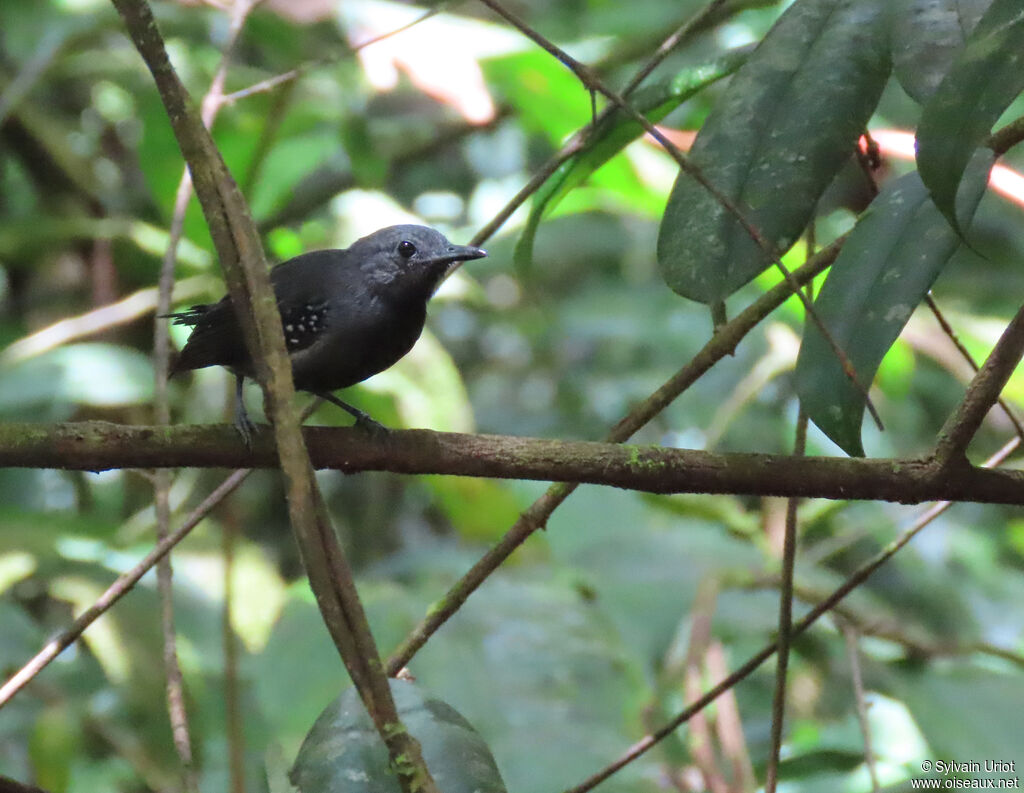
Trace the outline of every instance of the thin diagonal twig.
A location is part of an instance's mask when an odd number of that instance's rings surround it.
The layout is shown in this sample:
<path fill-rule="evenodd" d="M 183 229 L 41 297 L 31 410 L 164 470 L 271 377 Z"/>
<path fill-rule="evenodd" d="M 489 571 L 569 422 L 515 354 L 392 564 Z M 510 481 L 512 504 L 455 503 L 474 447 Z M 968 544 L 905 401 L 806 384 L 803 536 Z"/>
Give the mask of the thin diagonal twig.
<path fill-rule="evenodd" d="M 866 408 L 880 430 L 884 429 L 881 419 L 869 395 L 867 386 L 861 383 L 849 358 L 820 318 L 811 303 L 803 293 L 776 249 L 745 216 L 733 202 L 673 143 L 652 123 L 621 96 L 607 87 L 591 68 L 573 58 L 496 0 L 479 0 L 571 70 L 586 88 L 598 91 L 643 127 L 646 132 L 654 138 L 688 175 L 700 184 L 738 223 L 780 272 L 793 293 L 802 301 L 806 312 L 840 363 L 845 375 L 864 398 Z"/>
<path fill-rule="evenodd" d="M 940 433 L 933 457 L 934 462 L 941 467 L 967 465 L 966 450 L 992 406 L 996 403 L 1001 392 L 1024 354 L 1024 307 L 1022 307 L 1008 325 L 986 360 L 968 387 L 965 397 L 957 409 L 949 418 Z"/>
<path fill-rule="evenodd" d="M 528 200 L 563 163 L 585 148 L 593 131 L 616 110 L 615 105 L 609 104 L 598 112 L 589 125 L 573 135 L 563 147 L 536 171 L 527 183 L 473 238 L 470 244 L 480 245 L 496 232 L 520 206 Z M 705 8 L 690 18 L 670 34 L 647 61 L 633 76 L 623 90 L 623 96 L 628 97 L 664 60 L 676 47 L 708 22 L 724 4 L 725 0 L 712 0 Z"/>
<path fill-rule="evenodd" d="M 282 84 L 290 83 L 311 70 L 332 64 L 344 57 L 351 56 L 366 47 L 401 33 L 423 22 L 441 12 L 447 3 L 442 1 L 416 18 L 394 29 L 370 38 L 346 49 L 334 56 L 310 60 L 289 71 L 261 81 L 247 87 L 223 96 L 221 100 L 222 104 L 231 104 L 254 95 L 272 90 Z"/>
<path fill-rule="evenodd" d="M 959 337 L 946 317 L 939 307 L 930 293 L 925 295 L 925 302 L 943 331 L 976 374 L 980 368 L 973 356 Z M 1001 408 L 1019 436 L 1024 440 L 1024 425 L 1006 400 L 1001 397 L 997 401 L 997 405 Z"/>
<path fill-rule="evenodd" d="M 139 563 L 118 577 L 110 587 L 66 629 L 48 643 L 0 688 L 0 708 L 7 704 L 14 695 L 36 676 L 65 649 L 73 644 L 91 624 L 129 591 L 160 559 L 189 534 L 194 527 L 218 504 L 239 486 L 252 471 L 251 469 L 239 469 L 226 478 L 201 504 L 192 511 L 179 528 L 160 541 Z"/>

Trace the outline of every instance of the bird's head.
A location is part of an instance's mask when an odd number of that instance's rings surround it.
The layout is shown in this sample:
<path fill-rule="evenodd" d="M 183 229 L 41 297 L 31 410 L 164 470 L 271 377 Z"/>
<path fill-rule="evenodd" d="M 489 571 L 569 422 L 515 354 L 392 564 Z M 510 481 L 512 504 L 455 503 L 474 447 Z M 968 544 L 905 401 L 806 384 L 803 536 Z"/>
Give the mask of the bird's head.
<path fill-rule="evenodd" d="M 410 297 L 428 299 L 444 279 L 464 261 L 481 258 L 488 254 L 478 247 L 455 245 L 439 232 L 429 227 L 408 224 L 386 227 L 358 240 L 348 249 L 348 255 L 357 261 L 370 283 L 381 286 L 393 294 L 398 290 Z"/>

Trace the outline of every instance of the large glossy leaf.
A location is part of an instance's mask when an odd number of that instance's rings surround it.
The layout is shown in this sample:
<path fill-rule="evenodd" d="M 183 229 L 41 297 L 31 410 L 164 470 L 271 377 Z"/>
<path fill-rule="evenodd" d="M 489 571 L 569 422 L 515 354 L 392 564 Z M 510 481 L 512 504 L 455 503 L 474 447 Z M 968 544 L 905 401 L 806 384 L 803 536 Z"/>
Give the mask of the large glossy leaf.
<path fill-rule="evenodd" d="M 291 773 L 292 783 L 303 793 L 399 793 L 400 788 L 386 749 L 354 688 L 349 688 L 320 715 L 303 744 Z M 507 793 L 490 751 L 480 735 L 454 708 L 442 701 L 425 696 L 415 684 L 393 679 L 390 684 L 401 719 L 410 733 L 420 741 L 426 763 L 439 788 L 447 793 Z"/>
<path fill-rule="evenodd" d="M 974 28 L 993 0 L 898 0 L 895 4 L 892 43 L 894 74 L 907 94 L 920 103 L 925 103 L 935 91 Z"/>
<path fill-rule="evenodd" d="M 587 147 L 561 165 L 535 194 L 528 220 L 515 250 L 515 259 L 518 266 L 527 267 L 531 264 L 534 241 L 539 224 L 543 217 L 555 208 L 562 198 L 644 132 L 638 123 L 621 111 L 615 111 L 594 130 Z M 632 105 L 655 124 L 690 97 L 738 69 L 748 56 L 749 51 L 743 48 L 706 65 L 685 69 L 671 79 L 639 90 L 630 99 Z"/>
<path fill-rule="evenodd" d="M 953 226 L 959 230 L 954 210 L 956 195 L 966 167 L 976 149 L 989 134 L 997 120 L 1024 88 L 1024 4 L 1017 0 L 995 0 L 971 35 L 965 47 L 924 108 L 917 134 L 917 160 L 919 172 L 935 203 Z"/>
<path fill-rule="evenodd" d="M 692 162 L 780 252 L 791 246 L 804 229 L 821 194 L 850 155 L 877 102 L 890 71 L 885 0 L 797 0 L 778 21 L 736 76 L 698 135 L 691 154 Z M 707 303 L 719 302 L 767 267 L 771 261 L 732 214 L 691 177 L 681 171 L 672 190 L 658 237 L 658 259 L 662 274 L 673 289 L 684 296 Z"/>
<path fill-rule="evenodd" d="M 961 244 L 959 237 L 940 214 L 917 173 L 910 173 L 887 185 L 855 227 L 830 272 L 815 303 L 815 310 L 839 346 L 846 352 L 865 390 L 869 386 L 881 361 L 946 263 Z M 861 426 L 865 405 L 863 393 L 850 382 L 835 354 L 814 323 L 807 322 L 796 369 L 796 386 L 804 409 L 817 426 L 848 454 L 862 456 Z M 991 152 L 982 149 L 970 167 L 969 178 L 957 204 L 962 222 L 968 223 L 981 199 L 992 162 Z"/>

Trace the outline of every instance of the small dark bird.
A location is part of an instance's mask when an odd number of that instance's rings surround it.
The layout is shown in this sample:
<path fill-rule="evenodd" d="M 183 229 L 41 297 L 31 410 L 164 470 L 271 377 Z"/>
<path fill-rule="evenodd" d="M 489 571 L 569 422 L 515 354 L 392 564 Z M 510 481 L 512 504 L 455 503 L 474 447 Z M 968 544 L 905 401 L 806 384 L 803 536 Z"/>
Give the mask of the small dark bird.
<path fill-rule="evenodd" d="M 376 231 L 346 249 L 308 252 L 276 266 L 269 272 L 280 314 L 296 389 L 310 392 L 345 409 L 363 426 L 380 427 L 370 416 L 332 395 L 332 391 L 354 385 L 392 366 L 412 348 L 424 328 L 427 303 L 443 279 L 464 261 L 487 256 L 481 248 L 454 245 L 435 229 L 416 225 L 396 225 Z M 177 324 L 194 328 L 170 374 L 219 364 L 236 375 L 236 427 L 248 444 L 254 430 L 241 397 L 245 377 L 256 377 L 229 295 L 215 303 L 192 306 L 188 311 L 167 315 Z"/>

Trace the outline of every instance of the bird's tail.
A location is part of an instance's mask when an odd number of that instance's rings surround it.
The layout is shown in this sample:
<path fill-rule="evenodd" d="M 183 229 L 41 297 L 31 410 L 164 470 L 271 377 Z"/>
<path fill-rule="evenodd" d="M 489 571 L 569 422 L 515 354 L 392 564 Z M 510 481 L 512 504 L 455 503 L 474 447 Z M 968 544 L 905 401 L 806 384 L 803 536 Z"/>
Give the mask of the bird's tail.
<path fill-rule="evenodd" d="M 172 319 L 172 324 L 177 325 L 194 327 L 198 325 L 210 310 L 211 304 L 200 304 L 191 306 L 188 310 L 180 312 L 174 312 L 158 316 L 161 318 L 168 318 Z"/>
<path fill-rule="evenodd" d="M 184 311 L 158 315 L 159 317 L 171 319 L 174 325 L 193 327 L 194 328 L 200 324 L 211 308 L 211 304 L 197 304 Z M 172 377 L 181 372 L 190 370 L 196 367 L 190 365 L 189 356 L 180 353 L 171 360 L 167 376 Z"/>

